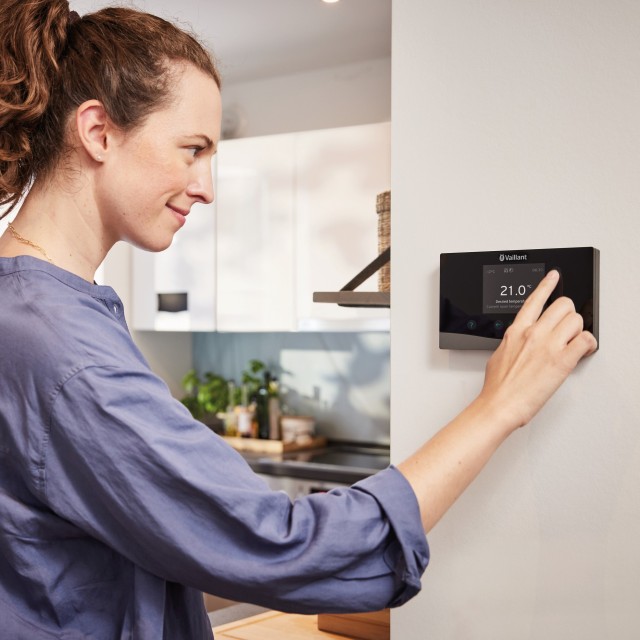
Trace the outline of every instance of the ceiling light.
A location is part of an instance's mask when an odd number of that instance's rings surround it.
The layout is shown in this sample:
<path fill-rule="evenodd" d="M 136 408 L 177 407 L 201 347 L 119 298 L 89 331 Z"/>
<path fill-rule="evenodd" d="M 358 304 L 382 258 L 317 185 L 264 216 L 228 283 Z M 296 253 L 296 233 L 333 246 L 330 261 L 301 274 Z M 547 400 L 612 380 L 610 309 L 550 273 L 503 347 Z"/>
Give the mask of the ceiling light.
<path fill-rule="evenodd" d="M 339 1 L 340 0 L 323 0 L 323 2 L 328 3 L 335 3 Z"/>

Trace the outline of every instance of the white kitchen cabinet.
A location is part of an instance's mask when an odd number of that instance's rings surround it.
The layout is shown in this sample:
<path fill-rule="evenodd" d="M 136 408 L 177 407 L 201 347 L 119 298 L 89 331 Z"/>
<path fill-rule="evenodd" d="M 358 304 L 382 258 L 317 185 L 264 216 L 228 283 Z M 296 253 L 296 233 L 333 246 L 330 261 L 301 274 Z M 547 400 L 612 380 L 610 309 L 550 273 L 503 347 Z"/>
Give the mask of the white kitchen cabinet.
<path fill-rule="evenodd" d="M 217 330 L 222 331 L 290 331 L 295 329 L 294 288 L 294 134 L 282 134 L 261 137 L 221 141 L 218 148 L 217 195 Z"/>
<path fill-rule="evenodd" d="M 295 209 L 296 213 L 296 313 L 298 330 L 323 331 L 389 330 L 389 309 L 343 307 L 333 304 L 313 302 L 313 291 L 338 291 L 378 255 L 376 197 L 378 193 L 390 190 L 390 122 L 299 133 L 296 137 Z M 359 287 L 358 291 L 377 291 L 377 273 Z"/>

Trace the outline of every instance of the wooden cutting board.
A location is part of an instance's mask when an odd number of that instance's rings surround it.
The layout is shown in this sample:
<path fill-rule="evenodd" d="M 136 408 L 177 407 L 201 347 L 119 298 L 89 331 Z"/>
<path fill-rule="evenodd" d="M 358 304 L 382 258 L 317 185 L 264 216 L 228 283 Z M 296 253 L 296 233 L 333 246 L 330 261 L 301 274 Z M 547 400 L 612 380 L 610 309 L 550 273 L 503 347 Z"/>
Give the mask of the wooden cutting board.
<path fill-rule="evenodd" d="M 221 436 L 230 446 L 239 451 L 274 454 L 312 449 L 326 446 L 328 440 L 324 437 L 316 437 L 304 442 L 286 442 L 279 440 L 270 440 L 264 439 Z"/>
<path fill-rule="evenodd" d="M 318 614 L 318 629 L 340 634 L 349 638 L 364 640 L 389 640 L 390 636 L 390 609 L 385 609 L 381 611 L 365 613 L 343 614 Z"/>

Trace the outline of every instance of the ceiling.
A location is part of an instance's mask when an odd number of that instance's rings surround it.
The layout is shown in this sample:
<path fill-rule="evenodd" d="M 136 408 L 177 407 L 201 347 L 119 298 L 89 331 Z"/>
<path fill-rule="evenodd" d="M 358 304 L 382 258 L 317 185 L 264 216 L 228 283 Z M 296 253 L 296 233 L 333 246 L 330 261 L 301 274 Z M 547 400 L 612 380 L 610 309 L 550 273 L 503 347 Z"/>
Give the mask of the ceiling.
<path fill-rule="evenodd" d="M 137 0 L 133 2 L 123 2 L 116 0 L 70 0 L 71 8 L 82 14 L 113 4 L 136 7 L 192 27 L 218 59 L 223 81 L 228 84 L 354 63 L 391 56 L 391 0 L 340 0 L 333 4 L 327 4 L 321 0 Z"/>

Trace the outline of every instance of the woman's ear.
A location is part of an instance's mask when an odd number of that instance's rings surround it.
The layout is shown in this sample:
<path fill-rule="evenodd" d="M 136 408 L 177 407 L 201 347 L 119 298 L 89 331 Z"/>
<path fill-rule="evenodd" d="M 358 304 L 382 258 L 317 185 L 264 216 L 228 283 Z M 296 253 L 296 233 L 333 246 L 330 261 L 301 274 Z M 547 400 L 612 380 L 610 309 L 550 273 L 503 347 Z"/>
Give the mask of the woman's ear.
<path fill-rule="evenodd" d="M 113 127 L 101 102 L 97 100 L 88 100 L 81 104 L 76 111 L 76 125 L 78 138 L 80 144 L 94 161 L 99 162 L 103 161 L 110 145 L 108 138 L 112 135 Z"/>

